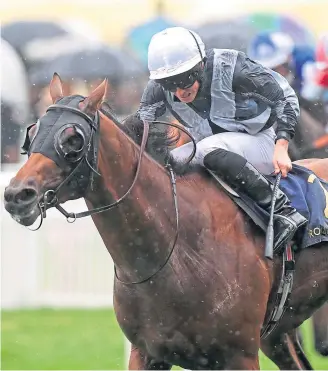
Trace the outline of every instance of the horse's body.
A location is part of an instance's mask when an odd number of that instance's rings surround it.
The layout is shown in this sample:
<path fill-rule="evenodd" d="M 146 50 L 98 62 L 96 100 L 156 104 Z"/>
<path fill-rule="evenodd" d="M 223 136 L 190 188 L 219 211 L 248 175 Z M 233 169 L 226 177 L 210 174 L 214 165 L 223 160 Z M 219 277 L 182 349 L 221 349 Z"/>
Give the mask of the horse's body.
<path fill-rule="evenodd" d="M 327 158 L 328 152 L 328 139 L 325 139 L 325 130 L 328 118 L 327 115 L 326 110 L 322 102 L 312 102 L 305 99 L 298 95 L 300 106 L 300 117 L 299 122 L 295 130 L 295 136 L 290 144 L 289 152 L 292 160 L 297 160 L 307 158 Z"/>
<path fill-rule="evenodd" d="M 292 159 L 297 160 L 301 158 L 309 158 L 314 157 L 318 159 L 321 158 L 327 158 L 328 152 L 328 134 L 325 134 L 324 126 L 327 118 L 323 106 L 317 103 L 313 104 L 303 99 L 300 100 L 301 110 L 300 121 L 296 128 L 296 135 L 289 147 Z M 314 336 L 314 342 L 315 348 L 322 356 L 328 356 L 328 303 L 314 313 L 312 320 Z M 190 138 L 183 134 L 182 134 L 177 145 L 182 145 L 190 141 Z M 302 164 L 308 164 L 311 169 L 310 163 L 316 163 L 311 159 L 306 161 L 302 160 L 296 162 Z M 327 179 L 327 174 L 323 173 L 322 177 Z M 318 172 L 322 171 L 321 166 Z"/>
<path fill-rule="evenodd" d="M 215 182 L 195 173 L 177 180 L 178 185 L 179 210 L 181 227 L 179 239 L 168 265 L 149 282 L 130 287 L 115 281 L 114 304 L 119 324 L 130 341 L 141 350 L 145 350 L 154 359 L 165 360 L 169 363 L 192 369 L 217 368 L 234 368 L 238 365 L 229 365 L 222 355 L 220 339 L 225 338 L 224 346 L 230 343 L 234 354 L 240 346 L 245 348 L 247 356 L 241 368 L 248 368 L 248 358 L 257 359 L 259 332 L 265 314 L 267 297 L 270 290 L 269 272 L 263 258 L 263 240 L 254 236 L 255 230 L 251 222 L 246 223 L 242 214 L 224 193 L 219 193 Z M 169 254 L 175 234 L 174 211 L 170 181 L 166 172 L 150 158 L 145 158 L 133 196 L 119 208 L 109 213 L 94 216 L 94 220 L 118 268 L 118 275 L 128 281 L 142 279 L 156 270 Z M 113 171 L 111 186 L 119 191 L 127 189 L 132 182 L 133 166 L 137 160 L 134 144 L 110 123 L 103 125 L 105 130 L 115 130 L 118 136 L 115 141 L 123 152 L 115 170 L 109 161 L 117 157 L 118 152 L 109 153 L 108 143 L 104 144 L 107 161 L 98 167 Z M 257 316 L 252 309 L 248 314 L 240 304 L 248 301 L 251 294 Z M 92 207 L 108 203 L 108 199 L 104 198 Z M 227 323 L 226 316 L 230 318 L 243 319 L 242 323 L 238 320 Z M 150 367 L 146 364 L 138 364 L 139 368 Z M 198 197 L 197 209 L 193 206 Z M 111 137 L 110 132 L 101 137 Z M 246 246 L 236 250 L 234 246 Z M 252 249 L 252 241 L 257 246 Z M 239 272 L 237 277 L 235 269 Z"/>
<path fill-rule="evenodd" d="M 260 346 L 280 368 L 289 369 L 303 366 L 297 355 L 287 356 L 292 351 L 284 341 L 287 333 L 293 331 L 328 298 L 328 249 L 323 245 L 297 252 L 295 283 L 290 305 L 292 309 L 286 313 L 277 330 L 264 342 L 260 342 L 260 332 L 267 310 L 268 298 L 279 274 L 280 259 L 276 258 L 276 269 L 264 256 L 264 235 L 204 171 L 190 173 L 177 178 L 180 224 L 179 236 L 173 252 L 165 266 L 160 269 L 170 253 L 175 235 L 175 214 L 170 179 L 166 170 L 149 156 L 145 154 L 137 182 L 130 195 L 116 209 L 93 215 L 93 220 L 117 268 L 118 278 L 129 282 L 142 280 L 155 273 L 152 278 L 141 284 L 127 285 L 115 278 L 114 297 L 114 306 L 118 322 L 133 346 L 129 369 L 171 368 L 172 364 L 191 369 L 259 369 L 258 351 Z M 95 179 L 93 187 L 85 196 L 89 210 L 105 205 L 119 198 L 131 186 L 140 147 L 110 119 L 101 113 L 100 122 L 98 169 L 103 176 Z M 39 203 L 49 188 L 56 188 L 67 175 L 50 159 L 39 153 L 32 153 L 26 163 L 11 181 L 5 192 L 5 205 L 7 210 L 23 224 L 31 224 L 37 216 Z M 101 84 L 79 107 L 91 114 L 95 112 L 105 94 L 105 85 Z M 310 164 L 319 176 L 328 179 L 328 160 L 318 160 Z M 51 94 L 54 102 L 62 97 L 59 79 L 55 77 L 51 84 Z M 67 200 L 67 193 L 59 192 L 59 202 Z"/>
<path fill-rule="evenodd" d="M 322 307 L 315 311 L 312 317 L 312 326 L 314 334 L 314 345 L 317 352 L 324 356 L 328 356 L 328 303 L 322 305 Z M 328 172 L 328 166 L 322 166 L 322 161 L 318 160 L 307 159 L 305 160 L 301 160 L 296 162 L 312 170 L 320 177 L 327 180 Z"/>
<path fill-rule="evenodd" d="M 317 352 L 324 356 L 328 356 L 328 305 L 326 302 L 321 308 L 316 311 L 312 317 L 312 321 L 314 336 L 315 348 Z"/>

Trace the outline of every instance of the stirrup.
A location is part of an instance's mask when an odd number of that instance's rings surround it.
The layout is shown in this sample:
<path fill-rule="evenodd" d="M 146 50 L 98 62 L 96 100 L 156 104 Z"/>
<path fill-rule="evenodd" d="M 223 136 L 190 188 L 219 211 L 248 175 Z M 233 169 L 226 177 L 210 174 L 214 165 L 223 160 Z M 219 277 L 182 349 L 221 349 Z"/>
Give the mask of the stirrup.
<path fill-rule="evenodd" d="M 279 251 L 283 247 L 284 247 L 293 240 L 295 234 L 300 227 L 307 223 L 307 219 L 295 210 L 288 216 L 281 214 L 276 214 L 274 218 L 275 224 L 282 223 L 282 225 L 278 226 L 280 233 L 280 235 L 275 234 L 275 237 L 279 237 L 281 238 L 278 240 L 275 238 L 274 240 L 274 251 Z"/>

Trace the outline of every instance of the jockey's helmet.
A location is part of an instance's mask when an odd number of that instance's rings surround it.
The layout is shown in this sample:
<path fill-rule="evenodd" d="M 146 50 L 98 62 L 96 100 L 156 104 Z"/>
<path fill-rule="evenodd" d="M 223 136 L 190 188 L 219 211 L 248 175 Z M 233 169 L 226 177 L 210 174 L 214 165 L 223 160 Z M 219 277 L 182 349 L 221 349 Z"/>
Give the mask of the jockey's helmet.
<path fill-rule="evenodd" d="M 248 56 L 253 60 L 259 63 L 268 68 L 275 69 L 280 66 L 291 62 L 294 46 L 294 42 L 290 36 L 285 33 L 281 32 L 272 32 L 265 31 L 261 32 L 253 38 L 248 48 Z"/>
<path fill-rule="evenodd" d="M 205 58 L 205 47 L 203 42 L 199 36 L 194 32 L 182 27 L 172 27 L 155 34 L 151 39 L 148 50 L 148 66 L 151 80 L 160 80 L 179 75 L 191 70 Z"/>

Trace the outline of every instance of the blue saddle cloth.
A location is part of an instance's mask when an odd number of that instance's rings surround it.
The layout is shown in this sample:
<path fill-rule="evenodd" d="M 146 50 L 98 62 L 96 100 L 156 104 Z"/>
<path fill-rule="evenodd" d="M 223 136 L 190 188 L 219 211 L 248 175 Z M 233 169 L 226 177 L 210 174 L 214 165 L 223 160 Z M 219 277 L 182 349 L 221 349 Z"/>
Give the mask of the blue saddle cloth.
<path fill-rule="evenodd" d="M 328 241 L 328 183 L 322 179 L 318 178 L 313 172 L 301 166 L 293 164 L 293 169 L 289 173 L 287 178 L 282 178 L 280 182 L 280 188 L 289 198 L 294 208 L 301 214 L 309 220 L 305 228 L 305 233 L 300 234 L 300 238 L 297 245 L 301 248 L 305 248 L 322 242 Z M 275 181 L 275 177 L 268 177 L 270 181 Z"/>

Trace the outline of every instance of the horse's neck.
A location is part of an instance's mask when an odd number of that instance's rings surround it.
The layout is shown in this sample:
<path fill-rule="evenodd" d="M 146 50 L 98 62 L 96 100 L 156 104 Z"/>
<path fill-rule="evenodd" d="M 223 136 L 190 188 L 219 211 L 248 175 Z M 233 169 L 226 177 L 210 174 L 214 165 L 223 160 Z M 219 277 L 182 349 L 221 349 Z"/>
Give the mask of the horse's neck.
<path fill-rule="evenodd" d="M 110 211 L 94 215 L 93 219 L 100 234 L 116 265 L 132 279 L 140 279 L 162 263 L 168 253 L 175 231 L 172 221 L 175 217 L 170 182 L 167 173 L 154 161 L 144 154 L 138 179 L 130 195 L 118 206 Z M 131 186 L 135 174 L 139 151 L 139 147 L 112 122 L 102 116 L 98 163 L 99 170 L 102 176 L 96 183 L 96 191 L 87 197 L 87 205 L 91 208 L 107 205 L 121 197 Z"/>

